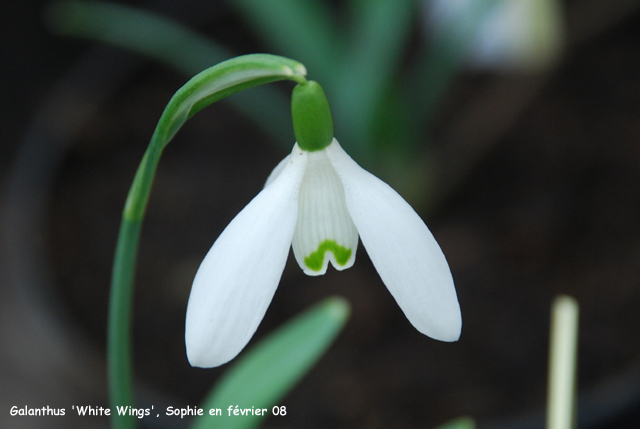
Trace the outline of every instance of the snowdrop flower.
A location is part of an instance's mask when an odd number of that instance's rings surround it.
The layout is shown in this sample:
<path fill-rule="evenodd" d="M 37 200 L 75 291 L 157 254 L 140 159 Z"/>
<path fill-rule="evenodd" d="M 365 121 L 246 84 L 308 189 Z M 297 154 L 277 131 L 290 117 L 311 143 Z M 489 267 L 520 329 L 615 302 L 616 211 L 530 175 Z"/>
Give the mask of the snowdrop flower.
<path fill-rule="evenodd" d="M 561 53 L 563 36 L 562 5 L 559 0 L 517 0 L 497 2 L 492 3 L 486 0 L 429 0 L 425 2 L 427 19 L 425 23 L 437 38 L 447 37 L 456 41 L 459 49 L 465 49 L 470 65 L 483 69 L 508 70 L 542 70 L 554 65 Z"/>
<path fill-rule="evenodd" d="M 461 328 L 460 310 L 451 274 L 443 253 L 425 224 L 405 200 L 389 186 L 359 166 L 341 147 L 333 137 L 333 126 L 328 103 L 321 87 L 312 81 L 296 86 L 292 99 L 292 114 L 297 142 L 292 151 L 272 172 L 264 188 L 236 217 L 222 233 L 206 256 L 195 277 L 188 305 L 185 334 L 188 358 L 192 366 L 215 367 L 232 360 L 248 343 L 262 319 L 278 285 L 291 247 L 298 263 L 305 273 L 312 276 L 324 274 L 330 262 L 337 270 L 347 269 L 354 264 L 359 236 L 381 278 L 409 320 L 421 332 L 441 341 L 457 341 Z"/>

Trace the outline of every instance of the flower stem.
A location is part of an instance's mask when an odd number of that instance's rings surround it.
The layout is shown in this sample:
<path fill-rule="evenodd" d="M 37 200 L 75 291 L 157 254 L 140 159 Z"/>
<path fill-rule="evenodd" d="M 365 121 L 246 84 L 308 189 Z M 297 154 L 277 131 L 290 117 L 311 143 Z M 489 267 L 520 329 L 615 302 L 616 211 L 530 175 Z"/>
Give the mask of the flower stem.
<path fill-rule="evenodd" d="M 135 428 L 136 424 L 134 416 L 120 415 L 116 411 L 115 406 L 125 406 L 134 404 L 133 392 L 132 347 L 131 335 L 133 306 L 133 281 L 135 273 L 136 257 L 141 227 L 141 221 L 133 222 L 123 217 L 118 240 L 113 268 L 109 310 L 108 339 L 108 371 L 110 394 L 110 402 L 112 413 L 112 427 L 119 429 L 128 429 Z"/>
<path fill-rule="evenodd" d="M 109 310 L 107 349 L 107 359 L 112 417 L 112 426 L 117 429 L 133 429 L 136 425 L 135 416 L 117 412 L 116 407 L 134 406 L 132 339 L 133 290 L 137 255 L 141 228 L 156 170 L 163 150 L 187 119 L 210 104 L 237 92 L 267 83 L 285 79 L 300 83 L 306 83 L 304 65 L 284 57 L 262 54 L 253 54 L 234 58 L 212 67 L 198 74 L 177 91 L 168 104 L 160 119 L 147 150 L 136 173 L 125 204 L 113 266 Z"/>

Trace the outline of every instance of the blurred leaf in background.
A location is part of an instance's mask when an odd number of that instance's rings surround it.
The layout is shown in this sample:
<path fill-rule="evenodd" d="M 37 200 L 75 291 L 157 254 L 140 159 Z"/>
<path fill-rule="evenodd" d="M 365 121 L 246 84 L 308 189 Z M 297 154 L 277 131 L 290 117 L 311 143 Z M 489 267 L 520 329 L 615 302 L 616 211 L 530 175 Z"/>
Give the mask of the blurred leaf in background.
<path fill-rule="evenodd" d="M 206 413 L 194 423 L 193 429 L 204 429 L 212 427 L 223 429 L 233 428 L 237 429 L 256 427 L 266 416 L 274 414 L 272 408 L 279 405 L 279 401 L 288 393 L 315 364 L 326 351 L 344 326 L 349 316 L 350 310 L 349 304 L 344 298 L 334 297 L 327 299 L 301 314 L 275 331 L 234 362 L 232 366 L 214 388 L 202 406 Z M 268 409 L 267 415 L 229 415 L 228 407 L 242 409 Z M 210 416 L 208 410 L 217 408 L 222 410 L 222 416 Z"/>
<path fill-rule="evenodd" d="M 109 2 L 65 0 L 50 5 L 45 14 L 45 18 L 49 28 L 57 34 L 88 38 L 106 43 L 144 55 L 166 64 L 190 77 L 211 66 L 235 56 L 230 50 L 216 42 L 168 18 L 144 10 Z M 260 86 L 249 92 L 242 92 L 229 97 L 229 102 L 238 110 L 256 123 L 286 150 L 290 150 L 293 135 L 289 118 L 289 108 L 287 98 L 270 86 Z"/>
<path fill-rule="evenodd" d="M 470 418 L 466 417 L 462 417 L 448 422 L 436 428 L 437 429 L 475 429 L 476 426 L 474 421 Z"/>

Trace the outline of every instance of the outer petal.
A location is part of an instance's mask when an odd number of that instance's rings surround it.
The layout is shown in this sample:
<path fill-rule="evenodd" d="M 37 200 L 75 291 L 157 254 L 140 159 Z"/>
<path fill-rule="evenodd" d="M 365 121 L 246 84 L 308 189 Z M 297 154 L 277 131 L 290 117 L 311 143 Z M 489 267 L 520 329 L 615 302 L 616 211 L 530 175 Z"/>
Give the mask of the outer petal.
<path fill-rule="evenodd" d="M 324 150 L 308 153 L 308 160 L 307 169 L 300 189 L 298 219 L 293 239 L 293 250 L 297 261 L 306 274 L 315 276 L 325 274 L 329 260 L 336 269 L 341 270 L 351 267 L 354 263 L 358 240 L 358 233 L 348 212 L 342 185 Z"/>
<path fill-rule="evenodd" d="M 283 160 L 278 163 L 278 164 L 270 174 L 267 179 L 264 186 L 265 187 L 269 186 L 280 174 L 283 170 L 291 156 L 292 155 L 287 155 Z M 297 150 L 295 149 L 298 146 L 294 146 L 294 150 Z"/>
<path fill-rule="evenodd" d="M 359 166 L 342 149 L 336 140 L 325 150 L 343 184 L 348 209 L 361 237 L 363 244 L 382 279 L 411 323 L 421 332 L 433 338 L 444 341 L 455 341 L 459 338 L 461 329 L 461 314 L 450 270 L 443 253 L 432 235 L 422 220 L 402 197 L 389 186 Z"/>
<path fill-rule="evenodd" d="M 211 367 L 222 365 L 236 356 L 249 341 L 263 317 L 280 280 L 286 261 L 296 223 L 299 189 L 306 165 L 306 154 L 298 149 L 291 156 L 288 163 L 273 182 L 259 193 L 235 218 L 222 233 L 206 256 L 195 277 L 187 309 L 185 338 L 188 358 L 192 366 Z"/>

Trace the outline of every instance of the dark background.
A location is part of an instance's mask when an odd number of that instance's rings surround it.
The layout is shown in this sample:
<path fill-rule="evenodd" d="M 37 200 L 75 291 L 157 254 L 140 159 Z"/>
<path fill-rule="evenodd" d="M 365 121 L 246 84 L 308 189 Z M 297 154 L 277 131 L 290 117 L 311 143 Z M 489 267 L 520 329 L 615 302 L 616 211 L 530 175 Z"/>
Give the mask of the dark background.
<path fill-rule="evenodd" d="M 463 414 L 475 417 L 480 427 L 541 427 L 545 402 L 549 308 L 555 294 L 572 294 L 581 305 L 579 375 L 581 428 L 634 428 L 640 396 L 640 139 L 640 12 L 632 4 L 568 1 L 566 5 L 567 47 L 559 65 L 543 75 L 463 72 L 448 90 L 430 141 L 452 160 L 474 154 L 436 208 L 423 215 L 450 262 L 463 314 L 463 333 L 459 343 L 441 343 L 422 336 L 408 323 L 377 275 L 361 245 L 353 269 L 316 278 L 304 276 L 291 257 L 273 303 L 252 342 L 325 296 L 339 294 L 352 302 L 352 317 L 333 347 L 285 401 L 288 417 L 267 419 L 267 427 L 431 427 Z M 71 404 L 106 405 L 104 350 L 108 287 L 113 251 L 124 199 L 135 170 L 165 104 L 187 77 L 155 62 L 114 49 L 95 48 L 90 42 L 52 36 L 41 23 L 45 1 L 22 1 L 6 5 L 2 20 L 3 78 L 0 133 L 0 179 L 3 186 L 2 278 L 0 372 L 0 422 L 2 427 L 105 427 L 106 419 L 21 419 L 7 415 L 11 405 L 65 407 L 70 414 Z M 261 188 L 266 177 L 286 152 L 223 101 L 195 116 L 166 150 L 155 184 L 142 237 L 135 314 L 135 358 L 141 403 L 157 407 L 196 405 L 225 368 L 198 370 L 188 366 L 184 349 L 184 314 L 192 277 L 204 255 L 223 228 Z M 191 25 L 241 54 L 265 50 L 235 10 L 222 1 L 183 4 L 166 0 L 148 8 Z M 117 75 L 98 105 L 84 107 L 82 96 L 94 79 Z M 57 129 L 69 140 L 38 146 L 38 129 Z M 79 71 L 77 64 L 93 54 L 99 60 Z M 66 78 L 75 91 L 54 89 Z M 82 122 L 76 112 L 90 112 Z"/>

